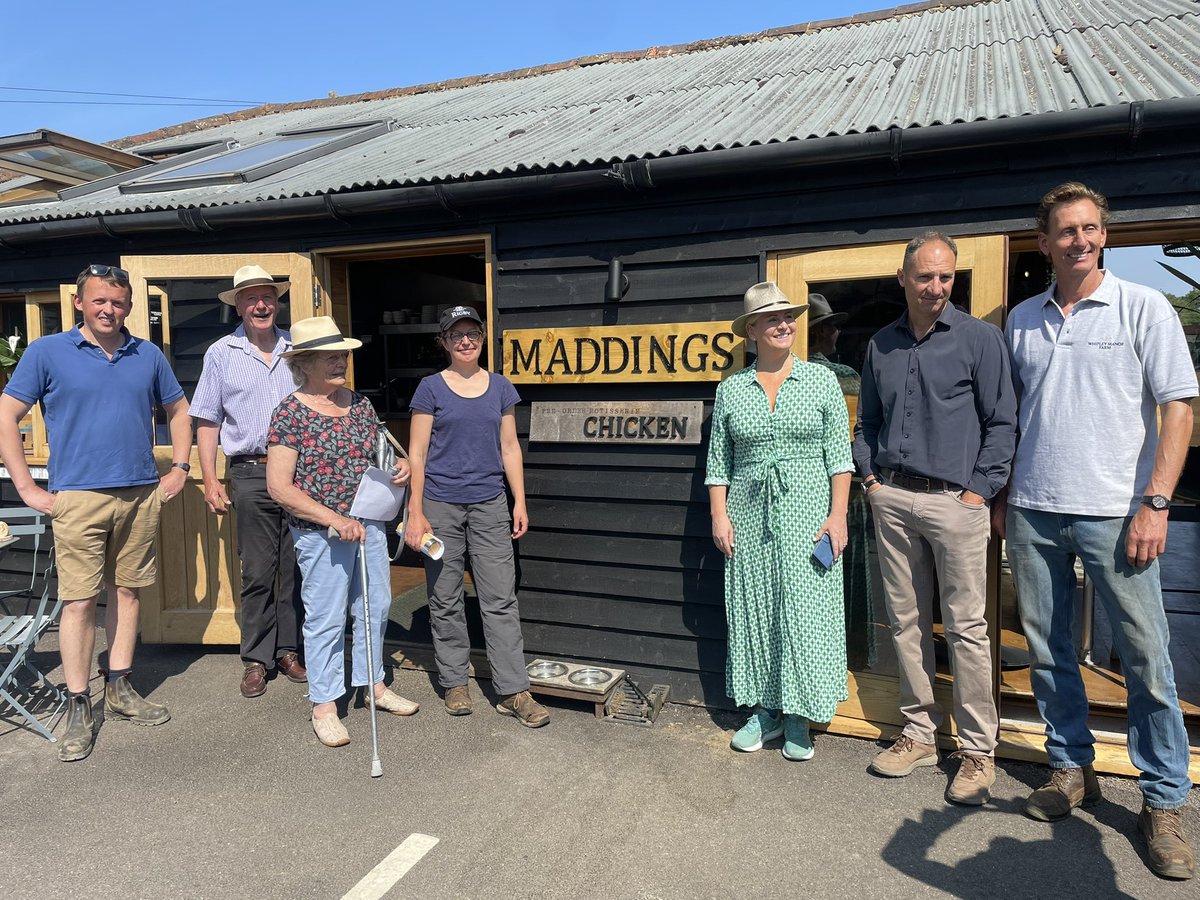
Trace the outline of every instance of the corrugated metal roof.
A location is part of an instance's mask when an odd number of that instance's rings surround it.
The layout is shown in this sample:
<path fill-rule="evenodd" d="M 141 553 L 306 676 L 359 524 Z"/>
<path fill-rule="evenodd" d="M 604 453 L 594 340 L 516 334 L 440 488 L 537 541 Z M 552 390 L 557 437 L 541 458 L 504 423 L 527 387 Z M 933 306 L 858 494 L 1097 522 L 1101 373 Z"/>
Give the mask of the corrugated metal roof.
<path fill-rule="evenodd" d="M 888 129 L 936 126 L 1200 94 L 1200 0 L 992 0 L 971 5 L 903 12 L 882 20 L 790 34 L 750 36 L 707 49 L 562 68 L 530 75 L 368 101 L 325 104 L 259 116 L 139 145 L 140 152 L 206 139 L 250 142 L 281 131 L 344 122 L 395 119 L 399 130 L 252 183 L 127 195 L 112 187 L 74 200 L 1 210 L 0 221 L 10 222 L 229 203 L 606 164 L 622 160 Z"/>

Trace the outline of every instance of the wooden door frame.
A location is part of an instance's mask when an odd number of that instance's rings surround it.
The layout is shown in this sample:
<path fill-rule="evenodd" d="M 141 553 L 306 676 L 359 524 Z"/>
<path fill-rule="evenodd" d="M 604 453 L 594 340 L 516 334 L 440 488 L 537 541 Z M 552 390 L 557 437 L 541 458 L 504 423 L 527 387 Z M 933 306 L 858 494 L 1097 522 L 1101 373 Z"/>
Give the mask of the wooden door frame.
<path fill-rule="evenodd" d="M 237 595 L 240 589 L 240 570 L 236 555 L 236 531 L 232 516 L 212 516 L 205 503 L 198 453 L 194 445 L 191 454 L 192 470 L 181 496 L 163 509 L 157 541 L 159 579 L 141 592 L 141 628 L 144 641 L 170 643 L 238 644 L 240 640 Z M 292 322 L 317 315 L 311 257 L 298 253 L 223 253 L 213 254 L 122 256 L 121 265 L 129 272 L 134 304 L 126 323 L 131 333 L 146 338 L 150 336 L 149 297 L 156 292 L 162 295 L 164 352 L 170 357 L 170 303 L 166 293 L 149 282 L 157 280 L 186 279 L 231 279 L 240 266 L 258 264 L 275 276 L 288 278 Z M 170 446 L 155 447 L 155 457 L 161 473 L 171 466 Z M 64 296 L 64 325 L 75 314 L 70 296 Z M 223 477 L 220 454 L 217 472 Z"/>
<path fill-rule="evenodd" d="M 766 261 L 766 278 L 775 281 L 790 299 L 807 298 L 812 282 L 896 277 L 897 270 L 902 267 L 906 242 L 902 242 L 801 251 L 786 251 L 770 254 Z M 959 250 L 955 270 L 972 272 L 971 314 L 1002 328 L 1006 300 L 1009 249 L 1006 235 L 954 237 Z M 895 699 L 895 677 L 849 672 L 849 699 L 839 705 L 838 713 L 828 727 L 832 732 L 879 738 L 884 732 L 880 725 L 903 726 Z M 985 614 L 987 618 L 993 666 L 993 698 L 999 703 L 1000 599 L 1000 542 L 991 542 L 988 552 Z M 807 311 L 798 318 L 798 351 L 807 359 Z M 937 684 L 938 697 L 948 711 L 952 709 L 950 691 L 947 685 Z M 950 715 L 946 722 L 952 727 Z"/>

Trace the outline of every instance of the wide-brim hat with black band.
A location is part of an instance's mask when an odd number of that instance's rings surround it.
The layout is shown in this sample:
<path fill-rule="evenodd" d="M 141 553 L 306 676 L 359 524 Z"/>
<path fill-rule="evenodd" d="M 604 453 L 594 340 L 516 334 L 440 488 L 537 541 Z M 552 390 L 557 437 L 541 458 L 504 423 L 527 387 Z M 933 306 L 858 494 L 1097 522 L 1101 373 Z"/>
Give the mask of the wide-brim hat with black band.
<path fill-rule="evenodd" d="M 290 329 L 292 344 L 291 349 L 280 354 L 281 357 L 289 358 L 301 353 L 313 351 L 340 351 L 357 349 L 362 346 L 362 341 L 352 338 L 343 338 L 334 320 L 327 316 L 319 316 L 300 320 L 292 324 Z"/>
<path fill-rule="evenodd" d="M 740 337 L 746 337 L 746 326 L 750 318 L 765 313 L 793 311 L 802 311 L 808 308 L 808 304 L 800 304 L 792 303 L 775 282 L 762 282 L 754 285 L 747 290 L 744 296 L 744 313 L 733 321 L 731 328 L 734 334 Z"/>
<path fill-rule="evenodd" d="M 266 284 L 272 285 L 275 289 L 277 299 L 290 289 L 290 281 L 277 282 L 263 267 L 256 265 L 247 265 L 238 269 L 233 278 L 233 289 L 218 293 L 218 298 L 223 302 L 230 305 L 236 305 L 236 299 L 238 292 L 250 287 Z"/>
<path fill-rule="evenodd" d="M 812 293 L 808 294 L 809 302 L 808 328 L 811 329 L 822 323 L 834 324 L 848 318 L 848 314 L 843 312 L 833 312 L 828 300 L 821 293 Z"/>
<path fill-rule="evenodd" d="M 443 333 L 447 331 L 457 322 L 463 319 L 467 319 L 472 320 L 481 325 L 483 321 L 478 314 L 472 307 L 459 305 L 445 310 L 442 314 L 439 321 L 439 330 Z"/>

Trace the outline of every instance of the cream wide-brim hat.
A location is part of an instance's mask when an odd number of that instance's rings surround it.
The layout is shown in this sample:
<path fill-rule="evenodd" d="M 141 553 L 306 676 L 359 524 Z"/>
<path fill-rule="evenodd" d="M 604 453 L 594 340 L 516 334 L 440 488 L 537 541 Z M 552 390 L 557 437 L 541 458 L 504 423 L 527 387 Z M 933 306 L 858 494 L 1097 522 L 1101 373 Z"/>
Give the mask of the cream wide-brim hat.
<path fill-rule="evenodd" d="M 234 287 L 230 290 L 218 293 L 218 298 L 224 303 L 231 305 L 236 305 L 236 298 L 239 291 L 254 286 L 269 284 L 275 288 L 277 298 L 282 297 L 290 288 L 290 281 L 277 282 L 263 267 L 256 265 L 247 265 L 238 269 L 233 278 Z"/>
<path fill-rule="evenodd" d="M 765 313 L 791 311 L 805 311 L 808 307 L 808 303 L 800 304 L 792 303 L 775 282 L 763 282 L 754 285 L 747 290 L 744 296 L 744 313 L 732 321 L 731 329 L 736 336 L 746 338 L 746 326 L 750 318 Z"/>
<path fill-rule="evenodd" d="M 362 341 L 352 338 L 343 338 L 334 320 L 326 315 L 301 320 L 292 324 L 290 331 L 292 343 L 292 348 L 279 355 L 284 358 L 289 358 L 301 353 L 317 351 L 334 351 L 353 350 L 362 346 Z"/>

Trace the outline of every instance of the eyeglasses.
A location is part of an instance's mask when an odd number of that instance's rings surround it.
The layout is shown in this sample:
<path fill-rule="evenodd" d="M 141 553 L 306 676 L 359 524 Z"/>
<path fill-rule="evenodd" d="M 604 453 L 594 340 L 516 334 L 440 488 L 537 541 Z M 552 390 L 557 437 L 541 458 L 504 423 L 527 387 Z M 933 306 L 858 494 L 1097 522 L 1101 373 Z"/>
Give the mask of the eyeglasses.
<path fill-rule="evenodd" d="M 477 342 L 481 340 L 484 333 L 479 330 L 472 330 L 463 332 L 450 332 L 444 334 L 444 338 L 452 344 L 458 344 L 466 340 L 473 342 Z"/>
<path fill-rule="evenodd" d="M 87 275 L 103 278 L 110 276 L 121 282 L 130 282 L 129 273 L 125 270 L 119 267 L 100 264 L 92 264 L 87 267 Z"/>

